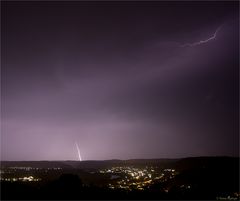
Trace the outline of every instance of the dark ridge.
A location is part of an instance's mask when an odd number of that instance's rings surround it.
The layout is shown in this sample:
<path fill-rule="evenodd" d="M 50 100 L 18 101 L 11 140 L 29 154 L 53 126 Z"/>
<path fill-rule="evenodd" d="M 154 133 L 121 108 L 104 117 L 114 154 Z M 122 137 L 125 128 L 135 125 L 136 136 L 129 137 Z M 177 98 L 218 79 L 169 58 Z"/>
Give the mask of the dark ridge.
<path fill-rule="evenodd" d="M 221 156 L 213 157 L 207 157 L 191 157 L 179 159 L 138 159 L 120 160 L 116 159 L 110 160 L 105 160 L 101 161 L 99 160 L 75 161 L 68 160 L 64 161 L 1 161 L 1 167 L 8 167 L 15 166 L 19 167 L 24 166 L 34 167 L 47 168 L 59 167 L 64 169 L 73 168 L 105 168 L 110 166 L 127 165 L 160 165 L 164 167 L 174 167 L 178 169 L 182 170 L 190 168 L 203 166 L 206 164 L 213 167 L 216 167 L 223 164 L 232 164 L 239 168 L 239 158 L 233 157 L 224 157 L 226 156 L 220 157 Z"/>

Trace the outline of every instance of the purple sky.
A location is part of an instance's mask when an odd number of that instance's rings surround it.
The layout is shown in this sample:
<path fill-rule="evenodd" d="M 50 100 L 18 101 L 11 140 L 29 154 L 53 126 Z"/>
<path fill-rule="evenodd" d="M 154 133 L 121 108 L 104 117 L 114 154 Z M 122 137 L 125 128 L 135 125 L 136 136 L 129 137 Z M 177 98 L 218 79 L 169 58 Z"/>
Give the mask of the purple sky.
<path fill-rule="evenodd" d="M 219 155 L 237 156 L 239 151 L 238 108 L 238 90 L 239 70 L 238 61 L 239 47 L 238 2 L 203 2 L 6 2 L 2 2 L 2 33 L 1 105 L 1 160 L 78 160 L 75 142 L 79 145 L 83 160 L 123 159 L 138 158 L 170 158 L 194 156 Z"/>

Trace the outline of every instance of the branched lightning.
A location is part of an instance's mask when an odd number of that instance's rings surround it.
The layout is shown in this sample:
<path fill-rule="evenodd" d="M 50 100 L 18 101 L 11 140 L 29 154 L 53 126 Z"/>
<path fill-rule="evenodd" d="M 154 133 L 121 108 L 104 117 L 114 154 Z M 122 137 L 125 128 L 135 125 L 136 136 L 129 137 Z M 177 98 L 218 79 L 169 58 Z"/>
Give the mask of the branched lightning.
<path fill-rule="evenodd" d="M 210 41 L 214 40 L 216 38 L 217 34 L 219 31 L 221 27 L 218 27 L 217 29 L 211 37 L 205 40 L 200 40 L 199 42 L 191 43 L 187 43 L 180 46 L 181 47 L 192 47 L 206 43 L 208 43 Z"/>
<path fill-rule="evenodd" d="M 77 143 L 78 142 L 75 142 L 78 153 L 79 161 L 83 161 L 82 160 L 79 147 Z"/>

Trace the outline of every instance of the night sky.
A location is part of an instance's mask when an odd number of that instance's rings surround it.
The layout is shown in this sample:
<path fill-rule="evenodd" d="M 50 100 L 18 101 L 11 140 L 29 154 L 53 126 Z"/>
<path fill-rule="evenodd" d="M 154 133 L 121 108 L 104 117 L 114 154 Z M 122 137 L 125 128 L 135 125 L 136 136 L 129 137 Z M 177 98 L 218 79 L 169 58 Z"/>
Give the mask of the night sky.
<path fill-rule="evenodd" d="M 239 19 L 238 2 L 187 2 L 2 2 L 1 53 L 2 57 L 1 82 L 1 160 L 79 160 L 75 143 L 79 145 L 83 160 L 125 159 L 138 158 L 174 158 L 194 156 L 237 156 L 239 152 L 238 108 L 239 54 Z"/>

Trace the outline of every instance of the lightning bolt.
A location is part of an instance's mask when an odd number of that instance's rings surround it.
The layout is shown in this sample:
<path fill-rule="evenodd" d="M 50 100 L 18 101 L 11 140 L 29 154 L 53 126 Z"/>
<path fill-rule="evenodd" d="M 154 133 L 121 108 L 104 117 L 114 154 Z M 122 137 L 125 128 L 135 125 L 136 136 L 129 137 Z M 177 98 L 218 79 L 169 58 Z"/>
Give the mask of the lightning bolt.
<path fill-rule="evenodd" d="M 83 161 L 82 160 L 79 147 L 76 141 L 75 143 L 78 153 L 79 161 Z"/>
<path fill-rule="evenodd" d="M 220 28 L 219 26 L 212 36 L 207 39 L 203 40 L 198 41 L 200 42 L 191 43 L 187 43 L 180 46 L 181 47 L 192 47 L 197 46 L 202 44 L 207 43 L 215 39 L 217 35 L 217 34 L 220 30 L 221 26 Z"/>

